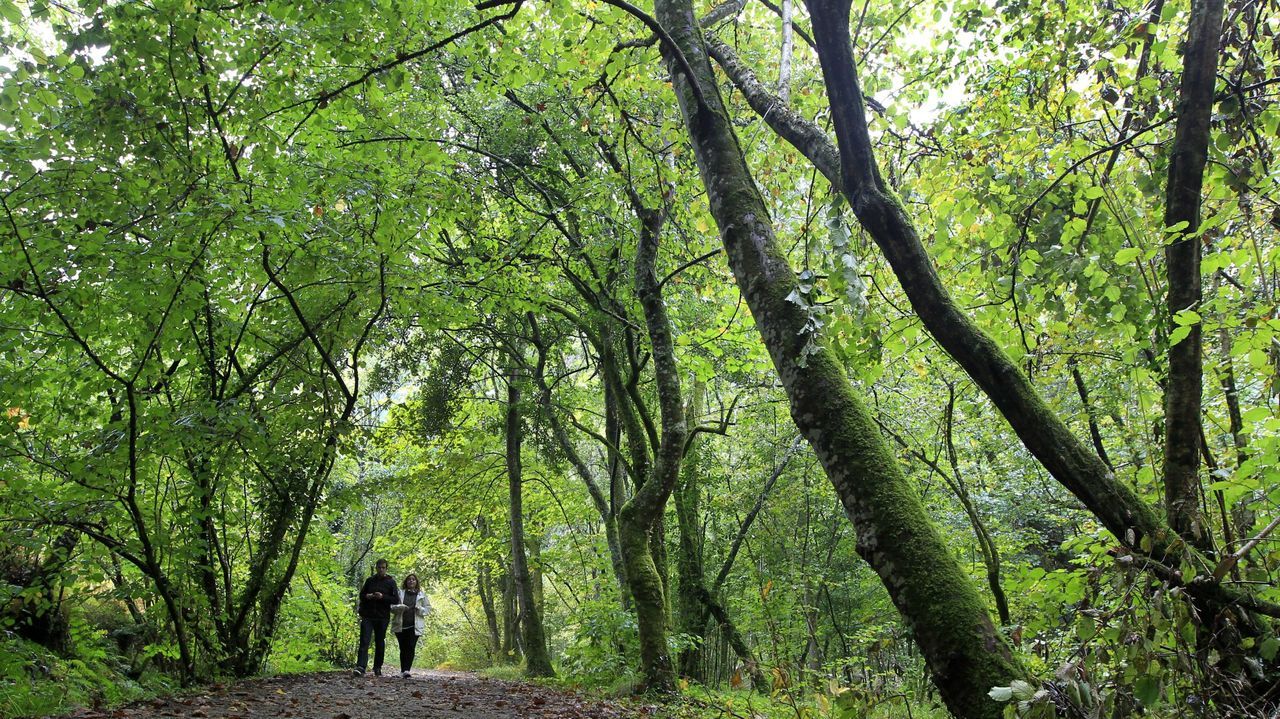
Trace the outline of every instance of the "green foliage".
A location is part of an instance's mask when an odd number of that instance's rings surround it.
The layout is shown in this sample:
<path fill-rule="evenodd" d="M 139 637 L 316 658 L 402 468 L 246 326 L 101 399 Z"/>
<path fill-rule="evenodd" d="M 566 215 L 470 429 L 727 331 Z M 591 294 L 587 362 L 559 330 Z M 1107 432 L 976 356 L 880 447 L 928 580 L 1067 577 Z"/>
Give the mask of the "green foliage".
<path fill-rule="evenodd" d="M 630 613 L 619 612 L 614 597 L 580 604 L 572 638 L 561 654 L 559 665 L 568 680 L 589 687 L 615 688 L 640 683 L 633 661 L 637 648 L 636 621 Z M 677 654 L 680 646 L 672 646 L 672 655 Z M 673 641 L 680 635 L 672 635 Z"/>
<path fill-rule="evenodd" d="M 649 437 L 631 444 L 605 400 L 608 371 L 617 371 L 642 436 L 660 424 L 651 355 L 631 282 L 637 224 L 630 193 L 666 214 L 658 267 L 682 379 L 708 385 L 699 440 L 697 542 L 704 576 L 778 691 L 710 693 L 674 713 L 805 718 L 934 714 L 920 660 L 878 579 L 858 558 L 858 537 L 806 449 L 781 469 L 794 426 L 775 371 L 726 264 L 657 45 L 623 43 L 649 31 L 612 5 L 526 4 L 504 23 L 441 41 L 507 9 L 437 1 L 358 3 L 0 3 L 0 443 L 0 631 L 18 632 L 56 615 L 60 654 L 6 634 L 0 646 L 1 714 L 41 714 L 163 691 L 174 681 L 349 665 L 355 650 L 354 593 L 374 557 L 391 556 L 397 578 L 416 571 L 437 605 L 418 664 L 512 672 L 504 591 L 509 565 L 501 435 L 502 367 L 517 356 L 532 373 L 535 319 L 549 388 L 526 387 L 525 517 L 552 654 L 572 682 L 620 688 L 635 685 L 636 627 L 609 553 L 608 514 L 633 493 Z M 1191 310 L 1166 311 L 1164 191 L 1187 9 L 1175 3 L 1001 3 L 963 1 L 861 7 L 855 37 L 879 164 L 919 228 L 947 290 L 1025 371 L 1072 431 L 1105 449 L 1117 478 L 1159 507 L 1166 352 L 1203 328 L 1206 527 L 1224 557 L 1267 530 L 1280 507 L 1276 146 L 1274 9 L 1243 5 L 1226 28 L 1203 200 L 1204 300 Z M 809 347 L 830 346 L 862 388 L 936 525 L 984 593 L 992 568 L 1011 608 L 1006 632 L 1041 684 L 1006 687 L 1011 710 L 1033 715 L 1064 696 L 1092 712 L 1170 714 L 1205 696 L 1234 659 L 1198 653 L 1186 597 L 1141 571 L 1022 448 L 1005 422 L 923 330 L 887 265 L 829 186 L 726 85 L 732 121 L 798 279 Z M 770 84 L 779 61 L 778 17 L 754 2 L 709 29 Z M 707 686 L 743 685 L 745 668 L 714 621 L 703 635 L 675 635 L 672 650 L 698 649 Z M 1231 583 L 1277 602 L 1274 534 L 1222 569 Z M 797 48 L 789 106 L 807 119 L 830 111 L 815 56 Z M 672 513 L 664 536 L 672 596 L 681 545 Z M 1280 646 L 1266 631 L 1244 648 L 1271 664 Z M 756 504 L 760 507 L 719 587 L 711 586 Z M 602 514 L 571 456 L 577 453 L 605 499 Z"/>
<path fill-rule="evenodd" d="M 300 570 L 300 574 L 282 608 L 277 639 L 271 644 L 271 653 L 266 664 L 266 671 L 281 674 L 297 673 L 321 670 L 353 663 L 358 636 L 358 622 L 352 617 L 350 591 L 347 578 L 341 574 L 336 559 L 331 553 L 337 546 L 337 541 L 326 532 L 316 532 L 308 546 Z"/>
<path fill-rule="evenodd" d="M 914 703 L 899 695 L 875 700 L 858 690 L 833 683 L 803 693 L 780 691 L 767 695 L 732 689 L 713 690 L 701 687 L 689 687 L 685 695 L 668 704 L 659 706 L 655 715 L 667 719 L 708 719 L 725 715 L 763 717 L 769 719 L 902 719 L 909 717 L 927 719 L 942 719 L 950 715 L 935 703 Z"/>
<path fill-rule="evenodd" d="M 8 717 L 39 716 L 61 714 L 82 706 L 115 706 L 132 701 L 173 691 L 176 684 L 162 673 L 146 672 L 140 679 L 129 676 L 128 667 L 103 640 L 102 633 L 91 630 L 82 619 L 72 623 L 76 640 L 70 656 L 57 655 L 36 644 L 10 636 L 0 639 L 0 715 Z"/>

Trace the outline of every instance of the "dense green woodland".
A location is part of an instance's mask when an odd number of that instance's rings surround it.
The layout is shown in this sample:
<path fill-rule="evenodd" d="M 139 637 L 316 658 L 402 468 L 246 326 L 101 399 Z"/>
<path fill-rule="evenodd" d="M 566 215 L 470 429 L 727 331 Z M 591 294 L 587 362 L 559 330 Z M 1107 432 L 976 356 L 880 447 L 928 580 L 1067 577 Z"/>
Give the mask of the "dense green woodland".
<path fill-rule="evenodd" d="M 861 716 L 1262 717 L 1280 713 L 1280 273 L 1279 269 L 1280 7 L 1260 0 L 1102 0 L 734 1 L 394 0 L 0 0 L 0 715 L 36 715 L 238 677 L 350 666 L 356 649 L 355 593 L 377 557 L 423 578 L 435 606 L 418 665 L 501 668 L 613 692 L 694 695 L 714 715 L 848 719 Z"/>

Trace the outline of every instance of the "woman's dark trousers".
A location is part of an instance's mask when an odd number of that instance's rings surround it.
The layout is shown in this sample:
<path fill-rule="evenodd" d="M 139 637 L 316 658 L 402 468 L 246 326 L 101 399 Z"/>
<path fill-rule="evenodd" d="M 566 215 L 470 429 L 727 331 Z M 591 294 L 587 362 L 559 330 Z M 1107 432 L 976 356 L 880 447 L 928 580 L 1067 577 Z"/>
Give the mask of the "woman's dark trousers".
<path fill-rule="evenodd" d="M 418 638 L 413 627 L 409 627 L 396 634 L 400 653 L 400 662 L 402 673 L 410 670 L 414 659 Z"/>

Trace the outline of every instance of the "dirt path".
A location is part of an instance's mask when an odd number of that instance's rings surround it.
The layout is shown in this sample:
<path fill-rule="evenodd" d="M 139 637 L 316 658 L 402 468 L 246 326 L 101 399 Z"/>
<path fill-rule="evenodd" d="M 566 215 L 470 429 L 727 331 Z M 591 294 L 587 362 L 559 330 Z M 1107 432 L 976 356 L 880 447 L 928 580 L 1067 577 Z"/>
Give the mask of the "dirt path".
<path fill-rule="evenodd" d="M 82 710 L 66 719 L 156 719 L 174 717 L 205 719 L 500 719 L 629 719 L 645 715 L 643 711 L 534 685 L 494 680 L 466 673 L 415 671 L 411 677 L 354 677 L 348 673 L 332 672 L 271 678 L 214 686 L 198 694 L 143 702 L 112 711 Z"/>

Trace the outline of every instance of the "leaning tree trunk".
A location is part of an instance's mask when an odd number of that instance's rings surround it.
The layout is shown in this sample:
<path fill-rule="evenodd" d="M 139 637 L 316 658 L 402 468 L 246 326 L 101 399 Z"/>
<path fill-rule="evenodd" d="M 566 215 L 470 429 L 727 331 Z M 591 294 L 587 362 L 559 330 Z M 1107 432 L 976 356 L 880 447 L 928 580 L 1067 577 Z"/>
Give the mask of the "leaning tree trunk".
<path fill-rule="evenodd" d="M 936 272 L 909 216 L 889 191 L 878 171 L 872 147 L 849 37 L 849 0 L 808 0 L 817 48 L 827 86 L 839 151 L 837 162 L 840 186 L 857 218 L 886 256 L 917 314 L 930 332 L 992 400 L 1028 448 L 1052 474 L 1095 513 L 1121 542 L 1136 549 L 1140 540 L 1147 536 L 1158 557 L 1175 550 L 1163 522 L 1133 491 L 1116 479 L 1107 466 L 1078 439 L 1045 403 L 1027 377 L 989 336 L 971 322 L 950 296 Z"/>
<path fill-rule="evenodd" d="M 522 441 L 519 412 L 520 393 L 518 372 L 512 371 L 508 377 L 508 399 L 506 409 L 506 460 L 509 484 L 511 541 L 512 551 L 512 574 L 519 606 L 519 621 L 526 662 L 525 675 L 536 677 L 550 677 L 555 675 L 546 645 L 544 629 L 534 595 L 526 554 L 522 499 L 522 465 L 520 456 Z"/>
<path fill-rule="evenodd" d="M 823 61 L 841 152 L 819 127 L 782 105 L 724 43 L 710 40 L 709 51 L 757 113 L 845 195 L 864 228 L 880 248 L 925 328 L 986 394 L 1030 452 L 1065 487 L 1084 503 L 1120 542 L 1136 552 L 1147 537 L 1152 555 L 1161 558 L 1177 554 L 1178 539 L 1159 516 L 1128 487 L 1117 480 L 1103 461 L 1083 443 L 1049 407 L 1027 377 L 990 336 L 971 321 L 942 284 L 911 220 L 883 185 L 875 168 L 856 79 L 856 70 L 848 50 L 848 3 L 843 3 L 844 11 L 828 9 L 819 3 L 810 3 L 819 55 Z M 851 173 L 868 181 L 850 188 L 847 176 L 850 165 L 865 168 Z"/>
<path fill-rule="evenodd" d="M 658 20 L 673 40 L 662 45 L 675 89 L 731 267 L 788 396 L 793 420 L 813 447 L 856 529 L 858 551 L 879 575 L 893 601 L 910 626 L 943 698 L 952 712 L 963 717 L 1000 717 L 1003 708 L 987 694 L 992 686 L 1005 685 L 1025 674 L 997 631 L 974 584 L 954 558 L 877 429 L 868 410 L 830 350 L 811 340 L 804 309 L 787 299 L 797 288 L 796 276 L 776 241 L 765 204 L 753 180 L 722 103 L 689 0 L 656 0 Z"/>

